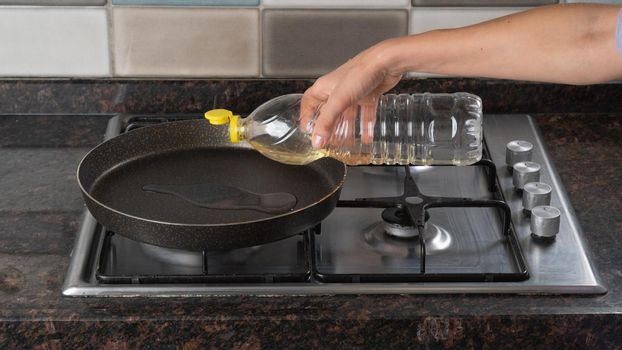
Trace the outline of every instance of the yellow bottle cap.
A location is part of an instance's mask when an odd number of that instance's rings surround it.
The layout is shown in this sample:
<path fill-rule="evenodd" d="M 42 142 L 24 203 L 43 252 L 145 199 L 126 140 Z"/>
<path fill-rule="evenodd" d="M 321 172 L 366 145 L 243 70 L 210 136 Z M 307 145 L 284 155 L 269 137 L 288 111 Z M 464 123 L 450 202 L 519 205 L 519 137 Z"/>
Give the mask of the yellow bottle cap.
<path fill-rule="evenodd" d="M 209 111 L 204 114 L 204 117 L 213 125 L 223 125 L 229 122 L 229 131 L 230 141 L 234 143 L 239 143 L 240 137 L 239 116 L 235 115 L 230 111 L 225 109 L 215 109 Z"/>
<path fill-rule="evenodd" d="M 212 125 L 222 125 L 227 123 L 233 115 L 234 114 L 230 111 L 225 109 L 214 109 L 205 113 L 204 116 Z"/>

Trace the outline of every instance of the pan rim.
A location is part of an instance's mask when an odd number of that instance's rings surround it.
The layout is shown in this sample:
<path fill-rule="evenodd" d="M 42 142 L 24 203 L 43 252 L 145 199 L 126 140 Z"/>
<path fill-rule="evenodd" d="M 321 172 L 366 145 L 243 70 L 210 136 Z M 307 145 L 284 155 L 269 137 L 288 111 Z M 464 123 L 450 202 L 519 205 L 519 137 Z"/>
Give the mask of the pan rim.
<path fill-rule="evenodd" d="M 80 178 L 80 172 L 84 163 L 90 156 L 104 145 L 110 142 L 120 136 L 130 134 L 126 132 L 101 143 L 92 149 L 83 157 L 78 165 L 76 172 L 76 178 L 81 191 L 84 196 L 88 197 L 88 199 L 104 209 L 127 218 L 149 223 L 161 225 L 188 227 L 231 227 L 239 225 L 244 225 L 265 222 L 289 216 L 308 209 L 329 198 L 342 188 L 347 172 L 347 165 L 334 159 L 330 160 L 335 162 L 340 163 L 343 168 L 343 174 L 334 188 L 328 193 L 315 202 L 294 210 L 281 214 L 260 219 L 233 223 L 199 224 L 172 222 L 168 222 L 145 218 L 122 212 L 107 205 L 92 196 L 90 192 L 85 189 Z M 265 157 L 271 161 L 276 162 L 270 159 Z M 262 156 L 258 151 L 254 150 Z"/>

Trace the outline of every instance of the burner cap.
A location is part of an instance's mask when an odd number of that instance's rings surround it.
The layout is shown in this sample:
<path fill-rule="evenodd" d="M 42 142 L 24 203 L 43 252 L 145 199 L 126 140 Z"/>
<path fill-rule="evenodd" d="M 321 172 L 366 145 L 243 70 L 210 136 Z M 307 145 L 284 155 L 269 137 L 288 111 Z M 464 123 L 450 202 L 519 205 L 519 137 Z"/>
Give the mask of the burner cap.
<path fill-rule="evenodd" d="M 407 227 L 412 227 L 413 223 L 409 215 L 405 209 L 401 208 L 391 207 L 393 208 L 388 208 L 383 211 L 381 216 L 384 221 L 391 224 Z"/>
<path fill-rule="evenodd" d="M 383 220 L 388 223 L 391 224 L 408 227 L 412 227 L 415 226 L 410 216 L 404 208 L 391 207 L 384 210 L 381 215 Z M 425 217 L 424 219 L 426 223 L 429 220 L 430 216 L 428 212 L 425 212 Z"/>

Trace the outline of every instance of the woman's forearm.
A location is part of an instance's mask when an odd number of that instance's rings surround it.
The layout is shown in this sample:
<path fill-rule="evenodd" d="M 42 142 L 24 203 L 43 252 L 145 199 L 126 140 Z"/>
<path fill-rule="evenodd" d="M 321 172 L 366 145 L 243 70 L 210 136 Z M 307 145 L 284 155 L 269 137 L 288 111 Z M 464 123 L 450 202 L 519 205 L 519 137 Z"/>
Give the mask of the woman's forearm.
<path fill-rule="evenodd" d="M 389 69 L 402 73 L 412 71 L 452 75 L 540 81 L 574 84 L 587 84 L 622 78 L 622 59 L 616 47 L 615 31 L 618 15 L 622 7 L 618 5 L 559 5 L 544 7 L 507 16 L 475 25 L 456 29 L 439 30 L 390 40 L 380 45 L 380 51 Z"/>
<path fill-rule="evenodd" d="M 589 84 L 622 78 L 622 60 L 616 46 L 616 25 L 621 5 L 556 5 L 527 11 L 471 26 L 456 29 L 438 30 L 411 36 L 386 40 L 362 52 L 335 70 L 318 79 L 304 94 L 301 104 L 301 120 L 310 119 L 319 108 L 313 131 L 313 147 L 322 148 L 331 135 L 335 122 L 349 108 L 372 101 L 396 85 L 405 72 L 422 72 L 454 75 L 575 84 Z"/>

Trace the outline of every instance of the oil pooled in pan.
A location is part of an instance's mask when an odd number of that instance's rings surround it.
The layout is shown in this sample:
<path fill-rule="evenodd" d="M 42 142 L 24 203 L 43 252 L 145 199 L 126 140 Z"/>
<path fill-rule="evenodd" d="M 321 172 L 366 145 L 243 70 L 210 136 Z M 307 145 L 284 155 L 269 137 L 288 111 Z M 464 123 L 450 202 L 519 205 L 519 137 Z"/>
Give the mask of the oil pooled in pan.
<path fill-rule="evenodd" d="M 151 192 L 174 196 L 195 206 L 210 209 L 238 210 L 247 209 L 254 210 L 270 214 L 281 214 L 291 211 L 297 203 L 297 199 L 293 194 L 281 192 L 273 193 L 255 193 L 241 188 L 225 185 L 210 183 L 203 183 L 201 184 L 147 184 L 142 187 L 143 191 Z"/>

